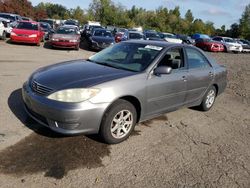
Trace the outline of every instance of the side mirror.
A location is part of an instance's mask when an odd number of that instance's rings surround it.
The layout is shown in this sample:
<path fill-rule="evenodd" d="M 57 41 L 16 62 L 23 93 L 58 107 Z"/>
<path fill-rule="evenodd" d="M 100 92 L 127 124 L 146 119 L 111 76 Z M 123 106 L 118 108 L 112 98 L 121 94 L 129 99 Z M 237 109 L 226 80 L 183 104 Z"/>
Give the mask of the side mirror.
<path fill-rule="evenodd" d="M 154 74 L 157 75 L 166 74 L 170 74 L 172 72 L 172 68 L 167 66 L 159 66 L 161 67 L 157 67 L 154 71 Z"/>
<path fill-rule="evenodd" d="M 80 35 L 81 34 L 80 31 L 77 31 L 77 34 Z"/>

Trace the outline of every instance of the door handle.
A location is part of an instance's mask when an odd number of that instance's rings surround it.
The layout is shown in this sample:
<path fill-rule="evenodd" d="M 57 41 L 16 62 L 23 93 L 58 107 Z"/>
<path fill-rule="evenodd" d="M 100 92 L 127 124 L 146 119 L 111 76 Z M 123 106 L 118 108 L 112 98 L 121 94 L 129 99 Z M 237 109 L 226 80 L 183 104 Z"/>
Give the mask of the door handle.
<path fill-rule="evenodd" d="M 210 77 L 213 77 L 215 75 L 211 72 L 209 72 Z"/>

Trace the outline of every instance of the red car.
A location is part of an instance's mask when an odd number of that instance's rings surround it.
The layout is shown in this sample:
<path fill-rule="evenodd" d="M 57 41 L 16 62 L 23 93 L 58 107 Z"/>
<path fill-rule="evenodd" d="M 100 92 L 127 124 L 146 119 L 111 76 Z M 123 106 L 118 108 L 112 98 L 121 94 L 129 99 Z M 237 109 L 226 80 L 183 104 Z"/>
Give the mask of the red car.
<path fill-rule="evenodd" d="M 224 47 L 223 44 L 219 43 L 221 42 L 213 41 L 212 39 L 206 38 L 198 38 L 200 39 L 196 39 L 195 44 L 195 46 L 200 48 L 205 51 L 216 52 L 222 52 L 224 51 Z"/>
<path fill-rule="evenodd" d="M 12 31 L 10 35 L 11 42 L 24 43 L 28 43 L 35 44 L 39 46 L 41 41 L 43 41 L 44 33 L 41 28 L 39 23 L 38 22 L 30 21 L 22 21 L 18 23 L 18 24 Z"/>
<path fill-rule="evenodd" d="M 122 38 L 124 34 L 125 33 L 119 33 L 121 32 L 117 33 L 116 32 L 115 39 L 116 44 L 117 43 L 121 42 Z"/>
<path fill-rule="evenodd" d="M 81 36 L 77 26 L 70 25 L 67 25 L 59 27 L 51 37 L 50 39 L 50 43 L 52 47 L 61 48 L 72 48 L 78 50 L 79 50 L 80 40 L 80 38 Z"/>

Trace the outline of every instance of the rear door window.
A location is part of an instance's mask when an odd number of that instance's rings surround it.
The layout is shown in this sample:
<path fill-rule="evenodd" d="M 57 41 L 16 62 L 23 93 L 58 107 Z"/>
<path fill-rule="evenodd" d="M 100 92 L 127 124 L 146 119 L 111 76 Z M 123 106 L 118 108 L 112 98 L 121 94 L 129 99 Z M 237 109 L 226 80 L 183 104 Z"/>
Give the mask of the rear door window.
<path fill-rule="evenodd" d="M 208 61 L 204 55 L 197 50 L 192 48 L 186 48 L 186 51 L 188 63 L 188 68 L 190 69 L 194 69 L 201 68 L 199 69 L 210 67 L 210 65 Z"/>

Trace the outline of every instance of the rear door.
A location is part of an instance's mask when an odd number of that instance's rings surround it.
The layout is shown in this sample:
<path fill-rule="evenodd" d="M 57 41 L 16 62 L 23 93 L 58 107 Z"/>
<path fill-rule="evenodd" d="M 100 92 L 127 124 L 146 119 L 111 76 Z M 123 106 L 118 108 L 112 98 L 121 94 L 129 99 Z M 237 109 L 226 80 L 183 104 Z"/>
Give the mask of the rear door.
<path fill-rule="evenodd" d="M 159 114 L 165 111 L 176 108 L 183 105 L 186 96 L 187 82 L 186 78 L 187 74 L 187 70 L 184 61 L 184 53 L 183 48 L 179 47 L 170 49 L 165 53 L 163 57 L 159 62 L 157 66 L 167 66 L 172 67 L 172 72 L 169 74 L 156 75 L 152 74 L 150 78 L 148 79 L 147 84 L 147 116 Z M 173 62 L 177 62 L 177 64 L 173 64 Z"/>
<path fill-rule="evenodd" d="M 187 86 L 187 90 L 186 103 L 194 102 L 202 98 L 206 91 L 206 90 L 211 83 L 213 79 L 214 75 L 213 69 L 212 67 L 205 56 L 199 51 L 195 48 L 187 47 L 186 50 L 186 56 L 188 64 Z"/>

